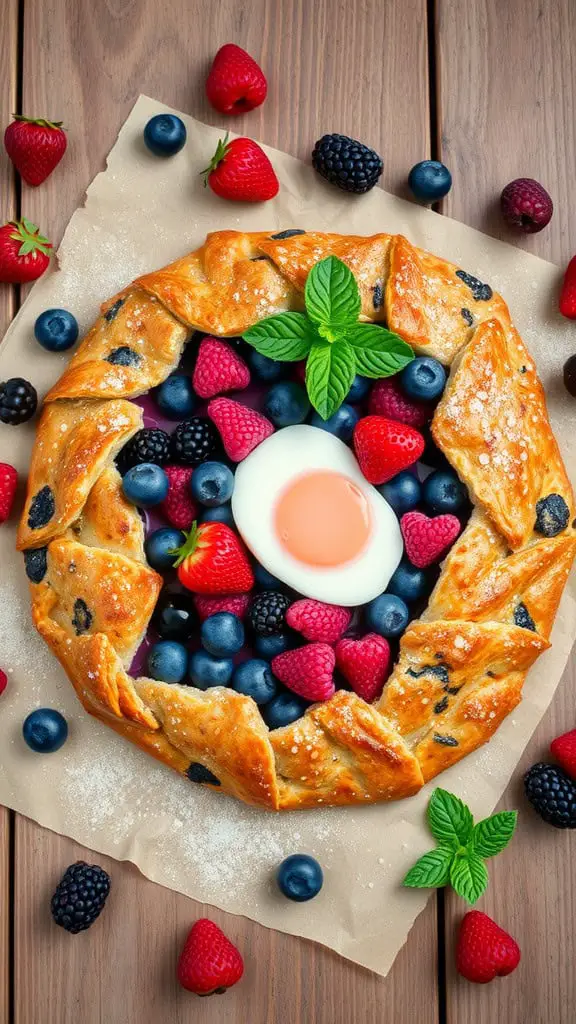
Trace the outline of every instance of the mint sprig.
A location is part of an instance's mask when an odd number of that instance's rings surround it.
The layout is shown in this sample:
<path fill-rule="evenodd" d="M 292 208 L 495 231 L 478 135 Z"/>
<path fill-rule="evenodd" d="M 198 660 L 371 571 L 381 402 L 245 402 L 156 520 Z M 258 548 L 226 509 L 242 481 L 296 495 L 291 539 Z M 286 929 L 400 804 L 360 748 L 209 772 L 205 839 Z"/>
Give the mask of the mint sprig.
<path fill-rule="evenodd" d="M 395 374 L 414 358 L 413 350 L 398 335 L 378 325 L 360 322 L 361 298 L 356 279 L 349 267 L 335 256 L 329 256 L 317 263 L 307 275 L 304 294 L 306 313 L 283 313 L 264 319 L 244 332 L 242 337 L 261 354 L 277 361 L 295 361 L 307 359 L 306 386 L 311 403 L 322 418 L 327 419 L 335 413 L 344 400 L 356 373 L 375 379 Z"/>
<path fill-rule="evenodd" d="M 440 788 L 435 788 L 428 806 L 427 816 L 431 831 L 438 844 L 436 848 L 423 855 L 409 871 L 402 882 L 404 886 L 422 888 L 443 886 L 449 883 L 456 892 L 470 904 L 475 903 L 485 890 L 488 883 L 488 876 L 484 860 L 497 854 L 507 846 L 515 830 L 517 817 L 517 811 L 499 812 L 475 824 L 471 812 L 465 803 L 456 796 Z"/>

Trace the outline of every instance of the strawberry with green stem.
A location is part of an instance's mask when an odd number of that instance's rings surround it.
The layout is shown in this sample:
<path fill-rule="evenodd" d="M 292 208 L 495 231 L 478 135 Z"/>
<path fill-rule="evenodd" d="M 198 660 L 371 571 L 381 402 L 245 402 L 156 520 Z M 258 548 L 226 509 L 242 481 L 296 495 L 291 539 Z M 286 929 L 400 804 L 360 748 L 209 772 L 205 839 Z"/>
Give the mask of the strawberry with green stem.
<path fill-rule="evenodd" d="M 52 247 L 50 242 L 40 234 L 38 227 L 25 218 L 20 221 L 12 221 L 0 227 L 0 282 L 16 284 L 26 283 L 35 280 L 41 276 L 48 266 Z"/>
<path fill-rule="evenodd" d="M 199 594 L 234 594 L 250 591 L 254 585 L 254 577 L 247 554 L 237 534 L 226 524 L 218 522 L 209 522 L 198 525 L 194 522 L 183 546 L 175 551 L 175 565 L 180 582 L 188 589 Z"/>

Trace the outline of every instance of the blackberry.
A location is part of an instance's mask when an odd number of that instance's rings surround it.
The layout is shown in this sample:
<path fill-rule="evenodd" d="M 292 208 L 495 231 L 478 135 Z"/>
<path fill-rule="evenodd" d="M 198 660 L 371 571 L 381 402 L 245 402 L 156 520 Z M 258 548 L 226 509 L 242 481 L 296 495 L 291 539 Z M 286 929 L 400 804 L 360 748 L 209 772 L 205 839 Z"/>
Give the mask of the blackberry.
<path fill-rule="evenodd" d="M 349 137 L 338 134 L 327 134 L 316 142 L 312 155 L 312 164 L 316 171 L 332 184 L 346 191 L 362 194 L 368 191 L 375 186 L 383 170 L 383 161 L 376 152 L 363 144 Z"/>
<path fill-rule="evenodd" d="M 248 613 L 248 619 L 253 630 L 258 636 L 271 636 L 282 632 L 285 627 L 285 615 L 291 603 L 290 599 L 284 594 L 277 591 L 270 590 L 256 594 L 252 600 Z"/>
<path fill-rule="evenodd" d="M 125 475 L 128 470 L 139 464 L 150 463 L 163 466 L 169 459 L 170 443 L 170 437 L 164 430 L 152 428 L 141 428 L 122 449 L 117 460 L 121 475 Z"/>
<path fill-rule="evenodd" d="M 210 420 L 200 417 L 193 417 L 178 424 L 171 438 L 171 454 L 173 459 L 180 464 L 194 466 L 206 461 L 216 452 L 219 446 L 219 434 Z"/>
<path fill-rule="evenodd" d="M 35 413 L 37 406 L 37 391 L 26 379 L 16 377 L 0 383 L 0 422 L 11 425 L 17 425 L 30 419 Z"/>
<path fill-rule="evenodd" d="M 547 822 L 557 828 L 576 828 L 576 784 L 562 769 L 548 763 L 537 763 L 530 768 L 524 777 L 524 785 L 526 796 L 538 814 Z"/>
<path fill-rule="evenodd" d="M 110 876 L 98 865 L 89 865 L 82 861 L 78 861 L 67 868 L 55 891 L 51 901 L 51 910 L 54 921 L 66 930 L 75 934 L 90 927 L 102 911 L 110 889 Z"/>

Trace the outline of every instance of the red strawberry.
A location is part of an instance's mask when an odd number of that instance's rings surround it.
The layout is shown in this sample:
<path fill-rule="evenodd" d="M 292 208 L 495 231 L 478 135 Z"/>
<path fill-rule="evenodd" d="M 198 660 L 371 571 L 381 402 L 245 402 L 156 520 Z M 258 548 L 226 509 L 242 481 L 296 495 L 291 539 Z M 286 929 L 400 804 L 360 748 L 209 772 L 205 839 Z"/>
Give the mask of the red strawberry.
<path fill-rule="evenodd" d="M 420 569 L 432 564 L 440 559 L 447 551 L 460 533 L 461 525 L 456 516 L 449 514 L 440 515 L 432 518 L 427 517 L 424 513 L 413 511 L 404 514 L 400 521 L 401 530 L 404 538 L 406 553 L 411 563 Z"/>
<path fill-rule="evenodd" d="M 559 309 L 562 315 L 567 318 L 572 320 L 576 320 L 576 256 L 574 256 L 569 263 L 565 273 L 559 301 Z"/>
<path fill-rule="evenodd" d="M 205 176 L 205 185 L 209 184 L 213 192 L 222 198 L 235 201 L 252 202 L 262 202 L 273 198 L 278 193 L 279 183 L 270 161 L 259 145 L 249 138 L 237 138 L 228 143 L 227 137 L 223 140 L 219 140 L 217 148 L 208 168 L 202 172 Z"/>
<path fill-rule="evenodd" d="M 570 777 L 576 779 L 576 728 L 556 738 L 551 744 L 550 751 Z"/>
<path fill-rule="evenodd" d="M 38 227 L 23 217 L 22 221 L 8 223 L 0 227 L 0 283 L 25 283 L 35 280 L 43 274 L 49 264 L 51 245 L 45 237 L 41 236 Z"/>
<path fill-rule="evenodd" d="M 249 594 L 230 594 L 232 595 L 215 596 L 195 595 L 194 599 L 194 603 L 200 619 L 202 621 L 214 614 L 218 612 L 225 611 L 235 615 L 242 620 L 245 616 L 250 602 L 250 598 Z"/>
<path fill-rule="evenodd" d="M 254 586 L 254 578 L 247 554 L 238 536 L 228 525 L 218 522 L 207 522 L 198 526 L 194 523 L 184 545 L 179 550 L 175 564 L 180 582 L 188 589 L 203 594 L 227 594 L 248 591 Z"/>
<path fill-rule="evenodd" d="M 236 462 L 241 461 L 263 441 L 274 432 L 274 426 L 268 419 L 261 414 L 233 400 L 225 398 L 216 398 L 209 402 L 207 412 L 219 431 L 226 453 L 230 459 Z"/>
<path fill-rule="evenodd" d="M 254 59 L 242 48 L 229 42 L 221 47 L 215 57 L 206 82 L 206 95 L 212 106 L 221 113 L 235 115 L 247 112 L 262 104 L 267 95 L 267 81 L 261 69 Z"/>
<path fill-rule="evenodd" d="M 329 699 L 335 692 L 333 677 L 335 662 L 334 649 L 325 643 L 312 643 L 302 647 L 287 651 L 274 657 L 271 664 L 274 675 L 287 687 L 300 696 L 311 701 L 323 701 Z"/>
<path fill-rule="evenodd" d="M 8 680 L 6 673 L 0 668 L 0 696 L 3 694 L 7 686 Z"/>
<path fill-rule="evenodd" d="M 354 431 L 354 447 L 360 467 L 367 480 L 373 484 L 382 484 L 417 461 L 424 451 L 425 443 L 424 439 L 418 431 L 411 427 L 380 416 L 370 415 L 359 420 Z"/>
<path fill-rule="evenodd" d="M 199 349 L 193 376 L 193 388 L 201 398 L 207 399 L 224 392 L 244 389 L 250 384 L 250 373 L 244 361 L 230 345 L 223 341 L 210 337 L 202 339 Z"/>
<path fill-rule="evenodd" d="M 348 627 L 352 616 L 349 609 L 311 599 L 301 599 L 293 603 L 289 608 L 286 614 L 286 622 L 293 629 L 299 632 L 309 641 L 318 641 L 330 644 L 336 642 L 342 635 Z"/>
<path fill-rule="evenodd" d="M 238 950 L 230 941 L 216 924 L 204 918 L 195 922 L 186 940 L 178 961 L 177 976 L 179 983 L 186 989 L 200 996 L 204 996 L 223 992 L 238 982 L 242 976 L 244 968 L 243 960 Z"/>
<path fill-rule="evenodd" d="M 168 494 L 162 505 L 162 511 L 169 522 L 178 529 L 189 530 L 197 514 L 196 506 L 190 494 L 190 482 L 193 472 L 191 468 L 172 465 L 163 467 L 169 479 L 169 489 Z"/>
<path fill-rule="evenodd" d="M 458 972 L 469 981 L 483 984 L 491 981 L 497 976 L 506 976 L 515 970 L 521 958 L 520 948 L 513 938 L 501 928 L 485 913 L 476 911 L 466 913 L 461 923 L 456 948 L 456 964 Z"/>
<path fill-rule="evenodd" d="M 62 126 L 62 122 L 54 122 L 43 119 L 33 119 L 16 115 L 13 122 L 6 128 L 4 138 L 6 152 L 25 181 L 32 186 L 38 186 L 50 175 L 60 161 L 67 147 L 67 138 Z"/>
<path fill-rule="evenodd" d="M 5 463 L 0 463 L 0 523 L 4 523 L 9 517 L 17 485 L 17 472 L 15 468 L 9 464 Z"/>
<path fill-rule="evenodd" d="M 377 634 L 370 633 L 359 639 L 340 639 L 335 647 L 336 665 L 348 681 L 356 694 L 368 702 L 372 702 L 381 694 L 389 665 L 390 659 L 390 648 L 387 640 Z"/>
<path fill-rule="evenodd" d="M 369 401 L 369 414 L 381 416 L 415 427 L 421 427 L 433 417 L 433 407 L 429 404 L 408 399 L 402 392 L 395 377 L 390 377 L 376 381 L 370 394 Z"/>

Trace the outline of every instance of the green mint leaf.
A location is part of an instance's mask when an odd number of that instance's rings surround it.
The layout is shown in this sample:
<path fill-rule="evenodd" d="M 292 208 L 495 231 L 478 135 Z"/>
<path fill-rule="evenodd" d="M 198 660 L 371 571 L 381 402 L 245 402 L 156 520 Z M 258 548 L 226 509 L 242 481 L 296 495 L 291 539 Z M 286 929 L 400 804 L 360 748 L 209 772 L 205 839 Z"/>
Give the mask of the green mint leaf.
<path fill-rule="evenodd" d="M 358 323 L 343 330 L 343 336 L 353 348 L 356 361 L 357 372 L 370 378 L 381 378 L 389 376 L 398 372 L 414 359 L 414 354 L 410 346 L 397 335 L 385 328 L 372 324 L 362 324 Z"/>
<path fill-rule="evenodd" d="M 445 847 L 439 847 L 436 849 L 428 852 L 421 857 L 408 872 L 403 881 L 403 886 L 420 888 L 445 886 L 450 881 L 450 868 L 455 852 Z"/>
<path fill-rule="evenodd" d="M 488 883 L 488 875 L 482 858 L 475 853 L 467 850 L 463 850 L 454 857 L 450 869 L 450 883 L 456 893 L 470 904 L 475 903 L 485 890 Z"/>
<path fill-rule="evenodd" d="M 489 858 L 496 855 L 508 845 L 516 828 L 517 816 L 517 811 L 505 811 L 493 815 L 476 824 L 472 833 L 471 848 L 476 854 L 483 858 Z"/>
<path fill-rule="evenodd" d="M 471 838 L 473 830 L 473 817 L 468 807 L 455 795 L 438 787 L 434 791 L 430 800 L 427 813 L 429 825 L 432 833 L 437 842 L 444 845 L 448 845 L 455 849 L 468 843 Z"/>
<path fill-rule="evenodd" d="M 278 361 L 296 361 L 306 358 L 317 336 L 312 324 L 303 313 L 287 312 L 263 319 L 242 334 L 243 339 L 249 343 L 260 354 Z"/>
<path fill-rule="evenodd" d="M 353 351 L 346 342 L 338 341 L 332 344 L 319 342 L 313 345 L 310 351 L 306 366 L 306 387 L 311 403 L 325 421 L 337 411 L 349 391 L 355 375 L 355 365 Z"/>
<path fill-rule="evenodd" d="M 345 325 L 357 323 L 361 308 L 360 294 L 354 275 L 347 265 L 334 256 L 329 256 L 316 264 L 308 274 L 305 286 L 305 301 L 307 313 L 311 320 L 324 329 L 324 337 L 333 342 L 343 333 L 337 329 Z M 327 329 L 332 335 L 325 333 Z"/>

